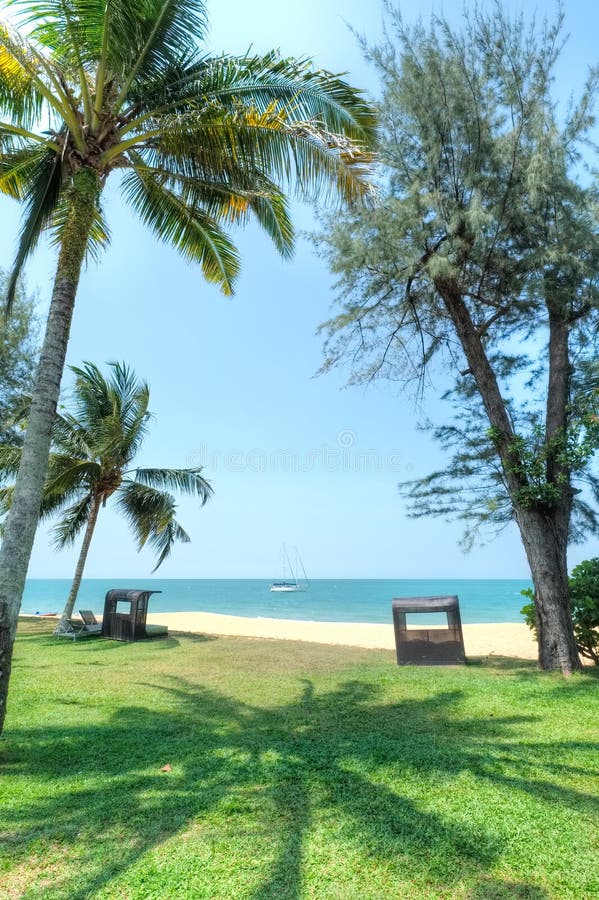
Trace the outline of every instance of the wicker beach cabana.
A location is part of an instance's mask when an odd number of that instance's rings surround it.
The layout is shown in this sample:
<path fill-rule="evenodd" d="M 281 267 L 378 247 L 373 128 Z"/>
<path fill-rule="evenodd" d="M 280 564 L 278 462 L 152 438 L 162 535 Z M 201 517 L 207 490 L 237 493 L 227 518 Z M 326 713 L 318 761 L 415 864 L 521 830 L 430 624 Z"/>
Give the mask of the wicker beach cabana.
<path fill-rule="evenodd" d="M 116 640 L 125 641 L 135 641 L 168 635 L 168 627 L 159 625 L 147 625 L 146 620 L 150 596 L 161 591 L 146 590 L 111 589 L 106 594 L 102 624 L 102 636 Z"/>
<path fill-rule="evenodd" d="M 458 596 L 446 596 L 396 598 L 392 600 L 392 605 L 397 661 L 398 665 L 410 664 L 431 665 L 448 665 L 466 663 L 465 651 L 462 631 Z M 416 613 L 427 614 L 445 612 L 447 617 L 447 627 L 417 628 L 407 628 L 407 615 Z"/>

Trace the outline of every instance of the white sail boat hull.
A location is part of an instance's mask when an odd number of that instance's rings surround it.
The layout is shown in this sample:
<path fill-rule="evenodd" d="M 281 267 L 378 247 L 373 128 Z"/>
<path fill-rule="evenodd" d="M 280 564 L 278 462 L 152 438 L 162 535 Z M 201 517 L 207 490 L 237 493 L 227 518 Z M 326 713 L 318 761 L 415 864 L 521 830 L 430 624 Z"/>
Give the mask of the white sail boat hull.
<path fill-rule="evenodd" d="M 298 584 L 279 584 L 273 583 L 269 589 L 272 592 L 303 592 L 307 589 L 305 586 Z"/>

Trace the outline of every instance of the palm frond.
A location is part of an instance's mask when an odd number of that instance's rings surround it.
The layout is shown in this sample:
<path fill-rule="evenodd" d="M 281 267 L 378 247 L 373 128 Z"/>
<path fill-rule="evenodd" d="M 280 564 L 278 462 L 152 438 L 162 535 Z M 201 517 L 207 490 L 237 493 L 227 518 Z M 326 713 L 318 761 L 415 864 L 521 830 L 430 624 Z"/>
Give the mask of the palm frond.
<path fill-rule="evenodd" d="M 298 195 L 320 197 L 337 192 L 350 203 L 371 193 L 372 156 L 342 136 L 329 132 L 317 124 L 307 121 L 295 122 L 288 119 L 284 108 L 273 105 L 264 114 L 250 108 L 209 118 L 193 113 L 170 118 L 161 124 L 159 134 L 148 141 L 159 159 L 171 158 L 172 163 L 193 168 L 200 174 L 243 167 L 250 171 L 258 171 L 278 184 L 290 184 L 295 178 Z"/>
<path fill-rule="evenodd" d="M 309 59 L 281 58 L 276 51 L 265 54 L 237 57 L 226 55 L 200 58 L 195 54 L 178 66 L 164 72 L 166 84 L 162 89 L 159 83 L 144 85 L 145 93 L 135 98 L 149 111 L 168 107 L 178 112 L 195 107 L 197 112 L 205 114 L 213 110 L 225 110 L 230 113 L 238 112 L 240 108 L 255 110 L 263 116 L 274 104 L 285 109 L 289 121 L 301 122 L 310 121 L 328 131 L 337 133 L 357 142 L 364 148 L 371 148 L 375 143 L 378 121 L 376 110 L 362 92 L 353 88 L 341 77 L 322 70 L 315 70 Z"/>
<path fill-rule="evenodd" d="M 118 0 L 114 5 L 122 15 L 111 15 L 111 28 L 123 17 L 126 27 L 121 30 L 122 39 L 119 45 L 115 40 L 116 34 L 110 43 L 112 68 L 117 72 L 116 65 L 120 62 L 125 64 L 123 85 L 116 102 L 117 109 L 124 103 L 137 80 L 144 81 L 161 74 L 177 61 L 195 51 L 198 42 L 205 34 L 207 25 L 205 4 L 200 0 L 146 0 L 143 5 L 135 0 Z M 120 60 L 114 60 L 114 53 L 118 53 Z"/>
<path fill-rule="evenodd" d="M 190 537 L 175 519 L 171 519 L 165 527 L 150 534 L 149 538 L 149 542 L 151 546 L 157 554 L 157 562 L 151 572 L 155 572 L 170 554 L 175 542 L 184 543 L 190 543 Z"/>
<path fill-rule="evenodd" d="M 67 546 L 72 545 L 86 524 L 89 517 L 92 499 L 92 495 L 88 493 L 82 499 L 75 503 L 66 510 L 62 518 L 52 530 L 54 547 L 60 550 Z"/>
<path fill-rule="evenodd" d="M 70 505 L 81 500 L 82 497 L 86 492 L 75 487 L 64 493 L 45 493 L 43 497 L 40 512 L 40 519 L 45 520 L 53 518 L 60 512 Z"/>
<path fill-rule="evenodd" d="M 123 482 L 118 494 L 118 505 L 128 522 L 137 540 L 138 549 L 142 549 L 148 542 L 158 555 L 154 572 L 169 554 L 175 541 L 189 542 L 190 538 L 174 518 L 176 506 L 171 494 L 128 479 Z"/>
<path fill-rule="evenodd" d="M 127 465 L 134 457 L 140 448 L 147 433 L 149 421 L 151 417 L 151 413 L 147 409 L 149 398 L 149 389 L 146 398 L 141 398 L 139 403 L 128 412 L 122 421 L 122 434 L 120 442 L 121 446 L 121 457 L 123 462 L 123 466 Z"/>
<path fill-rule="evenodd" d="M 148 468 L 137 468 L 134 473 L 133 478 L 135 482 L 161 490 L 169 490 L 178 491 L 185 494 L 199 497 L 203 507 L 214 492 L 210 482 L 201 476 L 202 468 L 176 469 Z"/>
<path fill-rule="evenodd" d="M 55 454 L 51 454 L 50 458 L 48 475 L 45 483 L 40 515 L 44 518 L 55 513 L 80 494 L 87 480 L 80 471 L 77 475 L 73 470 L 77 461 L 66 459 L 61 459 Z M 4 446 L 0 446 L 0 482 L 2 486 L 0 490 L 0 514 L 7 511 L 12 501 L 14 489 L 12 482 L 18 472 L 22 451 L 21 447 Z"/>
<path fill-rule="evenodd" d="M 198 46 L 194 46 L 191 50 L 173 60 L 154 76 L 138 76 L 129 91 L 128 100 L 131 107 L 138 109 L 139 113 L 131 119 L 133 130 L 137 127 L 140 118 L 152 117 L 157 113 L 189 111 L 189 86 L 197 81 L 206 61 L 206 56 L 200 53 Z M 124 131 L 129 130 L 129 125 Z"/>
<path fill-rule="evenodd" d="M 81 3 L 76 0 L 49 0 L 31 3 L 26 0 L 13 0 L 13 4 L 26 10 L 23 17 L 25 24 L 31 26 L 31 36 L 40 44 L 51 51 L 53 61 L 59 65 L 62 71 L 72 73 L 79 86 L 85 112 L 85 120 L 88 125 L 91 121 L 91 108 L 90 89 L 86 67 L 94 58 L 94 53 L 89 50 L 90 23 L 95 19 L 96 29 L 91 29 L 97 33 L 98 20 L 101 20 L 102 3 L 85 0 Z"/>
<path fill-rule="evenodd" d="M 10 485 L 8 486 L 0 486 L 0 516 L 5 516 L 11 507 L 14 494 L 14 486 Z M 0 538 L 2 538 L 4 533 L 4 520 L 0 524 Z"/>
<path fill-rule="evenodd" d="M 56 445 L 71 453 L 98 460 L 117 468 L 124 468 L 137 451 L 147 431 L 149 394 L 149 386 L 137 377 L 131 368 L 122 363 L 110 363 L 111 375 L 106 378 L 96 365 L 86 361 L 81 367 L 70 367 L 76 378 L 73 394 L 75 414 L 60 415 L 57 419 L 54 431 L 54 441 Z"/>
<path fill-rule="evenodd" d="M 30 412 L 32 397 L 28 394 L 22 393 L 15 397 L 11 405 L 10 411 L 3 423 L 5 427 L 12 429 L 17 428 L 25 429 Z M 18 370 L 14 374 L 18 379 Z"/>
<path fill-rule="evenodd" d="M 74 410 L 71 420 L 65 423 L 67 427 L 74 424 L 73 434 L 69 435 L 68 430 L 64 435 L 69 443 L 81 439 L 88 447 L 87 457 L 102 462 L 104 467 L 110 459 L 115 466 L 121 462 L 120 444 L 123 431 L 120 416 L 120 398 L 116 396 L 109 379 L 104 376 L 96 365 L 87 361 L 81 367 L 70 367 L 76 378 L 72 394 Z"/>
<path fill-rule="evenodd" d="M 48 468 L 45 485 L 45 492 L 49 494 L 66 495 L 74 490 L 89 489 L 100 479 L 101 467 L 96 461 L 87 459 L 79 459 L 71 456 L 58 453 L 50 453 Z"/>
<path fill-rule="evenodd" d="M 50 51 L 53 57 L 66 65 L 79 65 L 96 60 L 99 52 L 103 10 L 107 4 L 104 0 L 9 0 L 8 5 L 16 9 L 19 25 L 27 30 L 28 35 L 40 45 Z"/>
<path fill-rule="evenodd" d="M 62 175 L 60 157 L 50 148 L 41 156 L 29 178 L 29 197 L 20 234 L 17 252 L 7 287 L 6 300 L 7 311 L 10 312 L 15 295 L 18 280 L 25 262 L 36 246 L 41 234 L 55 210 L 59 200 L 62 184 Z"/>
<path fill-rule="evenodd" d="M 39 118 L 45 97 L 40 90 L 38 80 L 31 71 L 31 67 L 36 68 L 34 59 L 28 53 L 26 48 L 11 31 L 6 23 L 0 23 L 0 110 L 16 120 L 25 128 L 33 128 Z"/>
<path fill-rule="evenodd" d="M 0 47 L 6 61 L 12 61 L 12 65 L 20 67 L 23 78 L 28 80 L 31 86 L 60 119 L 68 125 L 75 143 L 81 151 L 85 149 L 83 134 L 74 99 L 63 74 L 52 59 L 40 51 L 34 42 L 23 37 L 5 22 L 0 24 Z M 7 111 L 14 115 L 16 111 L 8 100 Z M 27 5 L 25 1 L 15 0 L 10 5 Z M 32 127 L 35 120 L 29 117 Z"/>
<path fill-rule="evenodd" d="M 112 414 L 114 409 L 108 381 L 96 364 L 89 362 L 84 362 L 82 366 L 71 366 L 70 369 L 76 377 L 74 392 L 75 410 L 74 417 L 89 430 L 95 425 Z"/>
<path fill-rule="evenodd" d="M 47 519 L 52 519 L 60 512 L 71 503 L 78 501 L 81 497 L 81 491 L 73 491 L 66 494 L 45 494 L 42 500 L 42 504 L 40 508 L 40 521 L 44 521 Z"/>
<path fill-rule="evenodd" d="M 112 375 L 109 383 L 114 397 L 117 399 L 123 422 L 125 431 L 129 430 L 138 419 L 140 414 L 145 415 L 148 409 L 149 399 L 149 387 L 147 382 L 140 380 L 126 363 L 113 362 L 108 364 L 112 371 Z"/>
<path fill-rule="evenodd" d="M 60 453 L 68 454 L 77 458 L 94 458 L 94 450 L 92 446 L 93 437 L 82 422 L 67 412 L 61 411 L 56 414 L 53 426 L 52 442 L 55 449 Z"/>
<path fill-rule="evenodd" d="M 189 205 L 179 196 L 152 178 L 137 170 L 127 174 L 123 180 L 124 197 L 133 207 L 147 226 L 163 241 L 171 244 L 188 260 L 199 263 L 206 279 L 219 285 L 225 295 L 231 294 L 239 269 L 239 260 L 235 247 L 216 222 L 200 208 Z"/>
<path fill-rule="evenodd" d="M 293 254 L 295 233 L 290 214 L 288 200 L 283 193 L 275 189 L 274 183 L 265 178 L 265 183 L 269 183 L 272 187 L 270 192 L 252 197 L 248 202 L 259 224 L 271 240 L 278 251 L 285 259 Z"/>
<path fill-rule="evenodd" d="M 292 254 L 294 245 L 294 229 L 289 213 L 288 201 L 275 183 L 260 172 L 237 167 L 229 161 L 227 167 L 210 174 L 194 172 L 193 160 L 175 162 L 169 157 L 159 157 L 153 150 L 143 150 L 139 153 L 131 154 L 139 175 L 164 185 L 181 197 L 187 206 L 201 207 L 211 218 L 233 224 L 242 223 L 249 214 L 253 214 L 258 223 L 270 238 L 283 257 L 288 257 Z M 146 164 L 145 159 L 156 164 Z"/>
<path fill-rule="evenodd" d="M 0 447 L 0 480 L 4 480 L 8 478 L 14 477 L 17 473 L 20 465 L 22 449 L 21 447 L 16 447 L 4 445 Z"/>
<path fill-rule="evenodd" d="M 124 464 L 128 463 L 134 456 L 146 435 L 150 414 L 148 410 L 150 394 L 147 382 L 139 380 L 131 368 L 122 363 L 115 362 L 108 365 L 112 368 L 112 376 L 109 383 L 112 392 L 115 411 L 114 424 L 120 432 L 120 454 Z"/>
<path fill-rule="evenodd" d="M 35 144 L 58 151 L 60 146 L 54 141 L 49 139 L 47 135 L 40 135 L 17 124 L 4 121 L 0 121 L 0 152 L 3 154 L 10 154 L 24 148 Z"/>
<path fill-rule="evenodd" d="M 47 154 L 47 148 L 42 144 L 27 141 L 26 145 L 3 152 L 0 156 L 0 192 L 18 200 L 25 200 L 31 193 L 31 187 L 39 173 L 39 168 Z M 2 134 L 2 125 L 0 125 L 0 138 Z"/>

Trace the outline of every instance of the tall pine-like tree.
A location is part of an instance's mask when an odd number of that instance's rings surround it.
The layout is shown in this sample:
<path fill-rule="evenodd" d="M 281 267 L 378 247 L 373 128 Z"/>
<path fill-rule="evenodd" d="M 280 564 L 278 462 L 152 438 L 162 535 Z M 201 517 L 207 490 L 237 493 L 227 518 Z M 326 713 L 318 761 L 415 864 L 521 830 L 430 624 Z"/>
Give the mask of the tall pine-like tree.
<path fill-rule="evenodd" d="M 596 525 L 590 494 L 579 494 L 581 482 L 592 480 L 592 458 L 598 442 L 595 388 L 587 378 L 594 355 L 598 318 L 599 224 L 596 188 L 582 165 L 592 129 L 598 74 L 592 71 L 577 103 L 562 117 L 557 110 L 553 89 L 554 72 L 563 44 L 561 16 L 541 26 L 508 17 L 497 3 L 491 12 L 467 12 L 458 29 L 440 17 L 429 25 L 406 26 L 398 12 L 388 7 L 389 25 L 385 42 L 364 49 L 382 78 L 382 158 L 386 180 L 375 208 L 352 212 L 331 223 L 317 241 L 337 278 L 339 312 L 323 327 L 327 334 L 325 369 L 350 360 L 354 382 L 384 376 L 422 385 L 429 368 L 449 367 L 457 379 L 451 395 L 458 406 L 453 424 L 436 432 L 450 452 L 448 468 L 407 487 L 414 514 L 458 514 L 478 523 L 517 522 L 534 581 L 541 667 L 569 673 L 580 665 L 572 628 L 567 579 L 567 547 L 572 536 Z"/>

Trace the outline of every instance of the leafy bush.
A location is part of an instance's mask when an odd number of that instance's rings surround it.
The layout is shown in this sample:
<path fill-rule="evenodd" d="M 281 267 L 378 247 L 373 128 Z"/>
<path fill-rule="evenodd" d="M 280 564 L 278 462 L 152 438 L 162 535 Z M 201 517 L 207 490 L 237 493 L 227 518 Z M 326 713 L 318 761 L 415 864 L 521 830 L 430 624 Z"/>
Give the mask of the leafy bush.
<path fill-rule="evenodd" d="M 569 579 L 569 584 L 575 638 L 580 655 L 599 665 L 599 558 L 594 558 L 583 562 L 574 568 Z M 537 638 L 537 625 L 534 592 L 529 587 L 520 593 L 530 601 L 523 606 L 521 612 L 526 622 Z"/>
<path fill-rule="evenodd" d="M 531 628 L 536 640 L 537 638 L 537 628 L 536 615 L 535 596 L 533 590 L 530 588 L 520 590 L 521 595 L 528 598 L 529 602 L 522 607 L 520 611 L 523 616 L 524 616 L 526 624 Z"/>
<path fill-rule="evenodd" d="M 582 562 L 573 569 L 569 582 L 575 635 L 579 651 L 586 658 L 593 660 L 595 664 L 599 666 L 599 557 Z"/>

